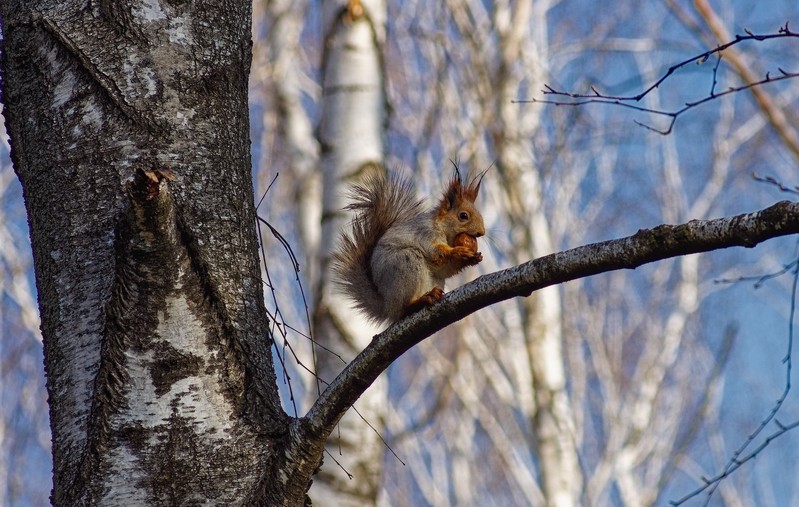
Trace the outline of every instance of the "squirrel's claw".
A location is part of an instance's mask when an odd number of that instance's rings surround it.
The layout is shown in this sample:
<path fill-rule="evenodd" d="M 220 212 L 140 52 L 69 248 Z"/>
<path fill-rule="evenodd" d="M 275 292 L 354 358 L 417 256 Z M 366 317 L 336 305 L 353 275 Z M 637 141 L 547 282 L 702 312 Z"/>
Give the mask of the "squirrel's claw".
<path fill-rule="evenodd" d="M 416 312 L 441 300 L 444 296 L 444 292 L 440 287 L 435 287 L 429 291 L 410 303 L 405 308 L 405 316 Z"/>
<path fill-rule="evenodd" d="M 457 246 L 453 248 L 453 257 L 457 258 L 460 261 L 465 265 L 475 265 L 479 263 L 483 260 L 482 253 L 475 251 L 463 246 Z"/>

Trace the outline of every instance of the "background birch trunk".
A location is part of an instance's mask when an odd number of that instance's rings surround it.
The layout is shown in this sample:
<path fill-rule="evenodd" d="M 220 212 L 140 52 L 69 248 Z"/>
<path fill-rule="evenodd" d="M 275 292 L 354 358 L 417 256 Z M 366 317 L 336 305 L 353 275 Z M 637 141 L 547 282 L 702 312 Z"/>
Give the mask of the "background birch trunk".
<path fill-rule="evenodd" d="M 534 82 L 547 82 L 546 63 L 549 59 L 546 42 L 547 27 L 545 10 L 531 0 L 513 3 L 499 2 L 495 8 L 495 24 L 498 34 L 500 61 L 495 82 L 499 83 L 500 91 L 496 96 L 497 123 L 493 141 L 497 156 L 497 167 L 505 194 L 500 199 L 500 209 L 512 231 L 514 250 L 510 255 L 517 263 L 528 256 L 540 257 L 558 250 L 544 203 L 544 178 L 527 140 L 539 129 L 541 110 L 519 108 L 512 102 L 524 92 L 520 87 L 526 78 Z M 559 287 L 550 287 L 525 300 L 519 309 L 530 368 L 534 399 L 528 404 L 535 409 L 531 415 L 535 449 L 540 461 L 542 488 L 546 505 L 554 507 L 578 506 L 582 487 L 582 478 L 576 446 L 576 429 L 569 397 L 566 388 L 565 361 L 563 347 L 561 292 Z"/>
<path fill-rule="evenodd" d="M 380 329 L 354 310 L 342 296 L 335 293 L 331 279 L 330 260 L 341 231 L 348 226 L 351 218 L 343 210 L 347 203 L 347 188 L 369 172 L 384 171 L 384 140 L 387 117 L 382 55 L 385 33 L 386 6 L 383 0 L 364 2 L 350 0 L 347 4 L 328 2 L 324 4 L 323 21 L 325 32 L 322 66 L 321 116 L 318 131 L 321 153 L 320 166 L 322 181 L 322 223 L 319 260 L 320 276 L 316 291 L 313 326 L 314 338 L 324 349 L 335 351 L 334 355 L 320 348 L 316 352 L 318 374 L 324 388 L 345 366 L 342 356 L 346 361 L 356 356 Z M 380 489 L 384 448 L 381 439 L 388 395 L 388 380 L 382 375 L 357 402 L 356 409 L 343 417 L 326 444 L 326 458 L 316 478 L 311 497 L 321 505 L 362 506 L 375 504 Z M 319 394 L 312 387 L 311 395 Z"/>

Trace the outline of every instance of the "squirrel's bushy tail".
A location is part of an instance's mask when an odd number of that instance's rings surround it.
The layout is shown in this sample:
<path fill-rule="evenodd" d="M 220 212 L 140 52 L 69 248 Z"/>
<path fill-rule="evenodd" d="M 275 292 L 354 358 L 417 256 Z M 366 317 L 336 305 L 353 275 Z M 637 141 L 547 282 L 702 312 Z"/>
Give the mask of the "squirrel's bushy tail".
<path fill-rule="evenodd" d="M 360 183 L 352 186 L 349 195 L 352 202 L 346 209 L 355 213 L 353 218 L 351 231 L 342 235 L 333 257 L 333 267 L 337 288 L 355 302 L 355 306 L 373 320 L 378 322 L 387 320 L 383 298 L 374 283 L 371 272 L 371 255 L 378 241 L 389 228 L 396 223 L 407 221 L 419 215 L 422 211 L 422 201 L 415 198 L 410 181 L 395 176 L 369 175 Z"/>

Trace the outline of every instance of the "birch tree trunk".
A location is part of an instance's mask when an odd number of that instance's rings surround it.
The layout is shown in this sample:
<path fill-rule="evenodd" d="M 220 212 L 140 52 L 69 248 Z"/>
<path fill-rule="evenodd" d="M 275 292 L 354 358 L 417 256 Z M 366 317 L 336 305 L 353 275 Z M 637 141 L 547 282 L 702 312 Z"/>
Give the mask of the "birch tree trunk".
<path fill-rule="evenodd" d="M 216 5 L 125 4 L 40 1 L 2 4 L 4 47 L 3 97 L 15 169 L 23 185 L 31 229 L 42 322 L 53 444 L 54 472 L 53 502 L 57 505 L 140 505 L 208 502 L 231 505 L 250 503 L 301 505 L 314 466 L 312 458 L 297 488 L 297 475 L 280 463 L 292 462 L 290 421 L 279 405 L 257 257 L 248 132 L 247 79 L 250 61 L 250 2 Z"/>
<path fill-rule="evenodd" d="M 545 7 L 530 0 L 513 3 L 497 3 L 495 21 L 499 36 L 499 53 L 501 57 L 497 77 L 500 88 L 496 103 L 498 122 L 494 140 L 505 196 L 503 210 L 511 224 L 514 250 L 512 256 L 518 263 L 526 256 L 541 257 L 556 250 L 544 204 L 543 179 L 534 154 L 526 141 L 538 128 L 540 110 L 521 109 L 512 101 L 521 95 L 520 85 L 524 80 L 519 63 L 524 62 L 523 70 L 532 82 L 546 82 L 545 63 L 548 59 L 546 38 L 547 30 Z M 574 420 L 566 387 L 565 362 L 563 348 L 561 296 L 559 287 L 550 287 L 525 300 L 520 307 L 524 336 L 533 386 L 533 399 L 532 429 L 540 467 L 544 497 L 549 507 L 566 507 L 578 505 L 583 480 L 578 461 Z"/>
<path fill-rule="evenodd" d="M 346 365 L 340 358 L 350 359 L 364 349 L 379 329 L 352 308 L 351 303 L 333 292 L 329 262 L 340 233 L 348 224 L 350 217 L 344 214 L 347 187 L 369 172 L 384 171 L 384 138 L 387 119 L 382 58 L 382 50 L 385 28 L 386 6 L 383 0 L 364 2 L 350 0 L 345 7 L 334 1 L 324 5 L 323 22 L 326 30 L 323 65 L 322 114 L 318 131 L 320 145 L 323 188 L 320 283 L 314 317 L 314 338 L 322 347 L 336 352 L 340 356 L 317 350 L 318 375 L 325 382 L 331 381 Z M 380 435 L 385 415 L 388 392 L 388 381 L 381 376 L 359 400 L 356 413 L 351 412 L 342 419 L 326 445 L 327 455 L 310 496 L 321 505 L 361 506 L 374 504 L 380 491 L 383 447 Z"/>

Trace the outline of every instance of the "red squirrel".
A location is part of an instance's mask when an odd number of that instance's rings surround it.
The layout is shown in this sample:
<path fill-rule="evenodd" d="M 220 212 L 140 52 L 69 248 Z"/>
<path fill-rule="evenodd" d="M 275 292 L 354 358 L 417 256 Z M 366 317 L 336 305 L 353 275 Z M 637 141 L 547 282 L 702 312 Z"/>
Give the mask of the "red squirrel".
<path fill-rule="evenodd" d="M 425 209 L 422 201 L 416 199 L 409 181 L 393 176 L 371 175 L 351 189 L 352 203 L 346 208 L 355 213 L 351 232 L 343 234 L 333 258 L 333 270 L 338 288 L 354 302 L 356 306 L 375 322 L 393 322 L 443 298 L 445 281 L 466 267 L 482 262 L 482 254 L 477 251 L 477 238 L 485 234 L 483 219 L 475 205 L 483 175 L 464 182 L 457 167 L 437 206 Z"/>

